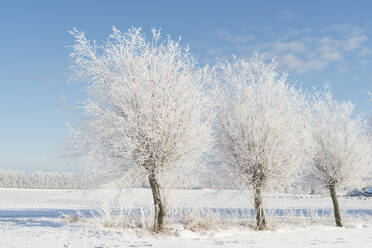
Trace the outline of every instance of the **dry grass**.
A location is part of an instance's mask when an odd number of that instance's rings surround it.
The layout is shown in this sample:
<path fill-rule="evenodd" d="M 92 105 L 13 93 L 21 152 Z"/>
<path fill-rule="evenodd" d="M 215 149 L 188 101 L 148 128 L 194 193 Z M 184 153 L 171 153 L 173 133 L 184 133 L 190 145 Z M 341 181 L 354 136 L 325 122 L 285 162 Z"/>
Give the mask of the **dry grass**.
<path fill-rule="evenodd" d="M 153 220 L 154 216 L 152 211 L 148 209 L 137 209 L 136 211 L 125 209 L 127 210 L 114 211 L 110 210 L 102 211 L 93 218 L 86 219 L 72 216 L 68 217 L 70 223 L 82 221 L 83 222 L 89 221 L 101 226 L 118 229 L 131 229 L 140 232 L 153 233 L 153 235 L 174 235 L 173 227 L 181 225 L 185 229 L 195 232 L 202 233 L 222 229 L 239 228 L 256 230 L 255 219 L 255 215 L 249 213 L 243 217 L 236 211 L 230 211 L 228 216 L 222 216 L 218 211 L 211 209 L 189 209 L 186 211 L 174 211 L 168 214 L 165 218 L 164 230 L 161 234 L 152 232 L 153 228 Z M 278 216 L 276 210 L 269 210 L 266 212 L 267 230 L 277 230 L 284 226 L 290 226 L 305 227 L 313 225 L 325 225 L 334 226 L 334 217 L 332 211 L 329 215 L 318 216 L 318 209 L 307 209 L 306 213 L 302 215 L 295 209 L 289 209 L 282 212 L 283 216 Z M 346 225 L 356 223 L 372 223 L 372 217 L 364 216 L 348 216 L 346 211 L 342 211 L 343 223 Z"/>

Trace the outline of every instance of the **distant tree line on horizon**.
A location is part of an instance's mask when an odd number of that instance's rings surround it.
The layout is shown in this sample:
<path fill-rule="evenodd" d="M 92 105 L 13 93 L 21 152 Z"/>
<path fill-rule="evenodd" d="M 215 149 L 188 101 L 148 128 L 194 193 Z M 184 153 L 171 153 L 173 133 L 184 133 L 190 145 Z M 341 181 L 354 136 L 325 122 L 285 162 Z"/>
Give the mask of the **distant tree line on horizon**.
<path fill-rule="evenodd" d="M 0 170 L 0 188 L 13 188 L 36 189 L 80 189 L 84 188 L 84 183 L 82 175 L 72 173 L 64 172 L 43 172 L 41 171 L 28 173 L 23 171 L 5 170 Z"/>

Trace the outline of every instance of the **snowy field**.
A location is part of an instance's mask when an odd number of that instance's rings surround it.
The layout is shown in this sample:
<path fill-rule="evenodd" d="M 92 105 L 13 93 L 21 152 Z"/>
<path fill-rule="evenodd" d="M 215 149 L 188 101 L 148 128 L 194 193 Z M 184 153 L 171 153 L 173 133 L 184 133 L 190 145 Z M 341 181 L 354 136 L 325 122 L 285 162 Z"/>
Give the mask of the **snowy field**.
<path fill-rule="evenodd" d="M 269 230 L 263 231 L 256 231 L 252 229 L 253 220 L 251 194 L 247 192 L 228 190 L 214 190 L 210 189 L 196 190 L 182 190 L 172 191 L 168 193 L 171 200 L 169 204 L 177 213 L 182 215 L 183 210 L 199 212 L 207 209 L 209 214 L 207 220 L 203 222 L 208 228 L 191 228 L 174 220 L 175 216 L 166 218 L 168 222 L 173 219 L 165 234 L 157 235 L 145 230 L 138 228 L 127 229 L 103 226 L 99 215 L 93 217 L 86 214 L 96 212 L 103 213 L 99 210 L 105 207 L 103 202 L 110 202 L 110 209 L 132 209 L 137 208 L 152 209 L 152 201 L 150 189 L 133 189 L 120 192 L 104 190 L 89 191 L 75 190 L 40 190 L 18 189 L 0 189 L 0 247 L 39 247 L 175 247 L 368 247 L 372 247 L 372 198 L 362 198 L 339 197 L 340 204 L 345 221 L 345 227 L 339 228 L 333 226 L 333 214 L 331 210 L 332 205 L 330 197 L 319 195 L 266 194 L 265 203 L 268 210 Z M 118 197 L 120 202 L 112 201 Z M 71 216 L 79 216 L 78 220 Z"/>

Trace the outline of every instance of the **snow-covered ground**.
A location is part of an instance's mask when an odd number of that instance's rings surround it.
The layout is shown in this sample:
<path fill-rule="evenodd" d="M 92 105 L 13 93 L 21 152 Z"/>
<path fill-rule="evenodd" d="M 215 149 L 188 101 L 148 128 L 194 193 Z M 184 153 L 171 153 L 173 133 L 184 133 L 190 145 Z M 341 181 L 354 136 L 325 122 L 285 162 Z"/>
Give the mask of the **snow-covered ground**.
<path fill-rule="evenodd" d="M 147 207 L 152 208 L 153 201 L 150 189 L 125 189 L 120 192 L 116 190 L 77 190 L 21 189 L 0 189 L 0 209 L 89 209 L 97 206 L 108 200 L 116 198 L 121 198 L 121 205 L 127 207 Z M 194 208 L 199 207 L 232 208 L 252 208 L 253 204 L 251 192 L 232 190 L 203 189 L 201 190 L 173 190 L 168 193 L 172 207 Z M 279 193 L 264 193 L 264 198 L 265 206 L 269 208 L 332 208 L 332 202 L 330 197 L 326 195 L 291 194 Z M 372 209 L 372 198 L 358 197 L 345 197 L 343 191 L 339 197 L 340 208 L 351 209 Z"/>
<path fill-rule="evenodd" d="M 101 223 L 91 218 L 76 220 L 72 219 L 67 215 L 68 211 L 93 209 L 99 208 L 103 202 L 114 198 L 119 195 L 121 207 L 130 208 L 137 207 L 152 208 L 151 192 L 147 189 L 137 189 L 125 190 L 120 193 L 107 190 L 86 191 L 76 190 L 37 190 L 15 189 L 0 189 L 0 248 L 17 247 L 47 248 L 60 247 L 176 247 L 303 247 L 372 247 L 372 217 L 363 218 L 353 217 L 345 218 L 345 227 L 339 228 L 333 226 L 332 216 L 325 217 L 326 221 L 311 223 L 305 221 L 290 221 L 278 218 L 271 221 L 269 231 L 255 231 L 248 225 L 225 226 L 221 225 L 212 226 L 218 222 L 209 221 L 209 228 L 195 231 L 178 223 L 170 225 L 166 233 L 161 235 L 152 234 L 148 231 L 140 229 L 125 229 L 104 227 Z M 241 191 L 204 189 L 202 190 L 179 190 L 170 192 L 171 206 L 177 208 L 215 208 L 219 209 L 238 208 L 252 208 L 251 194 Z M 319 195 L 294 195 L 266 193 L 265 204 L 270 209 L 330 209 L 332 206 L 330 197 Z M 372 198 L 350 198 L 340 196 L 340 206 L 344 209 L 353 209 L 372 210 Z M 243 219 L 240 223 L 254 223 L 249 219 Z"/>
<path fill-rule="evenodd" d="M 133 230 L 119 230 L 107 228 L 101 228 L 83 225 L 71 224 L 66 224 L 55 221 L 56 226 L 41 224 L 37 222 L 31 225 L 1 222 L 0 227 L 0 247 L 9 248 L 15 247 L 30 248 L 73 247 L 79 248 L 84 247 L 159 247 L 163 248 L 170 247 L 261 247 L 265 248 L 282 247 L 288 248 L 297 247 L 349 247 L 368 248 L 372 247 L 372 224 L 355 225 L 351 225 L 344 228 L 339 228 L 331 226 L 317 225 L 306 227 L 283 227 L 277 230 L 262 231 L 244 230 L 233 228 L 224 230 L 210 231 L 202 233 L 194 232 L 180 228 L 175 227 L 170 233 L 163 235 L 151 235 L 147 233 Z"/>

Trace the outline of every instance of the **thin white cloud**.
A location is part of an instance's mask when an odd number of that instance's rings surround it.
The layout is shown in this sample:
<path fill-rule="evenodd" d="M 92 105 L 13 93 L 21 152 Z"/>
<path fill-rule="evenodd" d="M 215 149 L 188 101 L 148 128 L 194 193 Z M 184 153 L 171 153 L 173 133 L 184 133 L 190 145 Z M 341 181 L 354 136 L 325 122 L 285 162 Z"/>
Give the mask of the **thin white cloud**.
<path fill-rule="evenodd" d="M 234 35 L 225 30 L 221 29 L 222 30 L 218 30 L 217 34 L 227 41 L 229 41 L 235 44 L 247 43 L 247 42 L 252 40 L 254 39 L 254 35 L 252 34 L 234 34 Z"/>
<path fill-rule="evenodd" d="M 366 35 L 362 35 L 360 36 L 352 37 L 349 39 L 347 41 L 345 45 L 345 50 L 348 51 L 360 48 L 360 47 L 364 42 L 368 40 L 367 36 Z"/>
<path fill-rule="evenodd" d="M 333 32 L 345 35 L 346 36 L 350 35 L 352 36 L 359 35 L 365 33 L 365 31 L 363 27 L 357 25 L 345 24 L 333 24 L 324 27 L 320 29 L 320 32 L 324 33 L 328 33 Z"/>
<path fill-rule="evenodd" d="M 279 16 L 280 20 L 284 22 L 289 21 L 294 18 L 294 13 L 288 10 L 283 10 L 279 12 Z"/>
<path fill-rule="evenodd" d="M 225 51 L 235 50 L 238 55 L 245 55 L 255 51 L 259 51 L 269 57 L 276 57 L 283 68 L 291 72 L 301 74 L 313 71 L 322 71 L 333 65 L 341 71 L 346 71 L 351 60 L 362 65 L 362 61 L 356 59 L 363 57 L 364 64 L 368 56 L 372 57 L 372 50 L 367 46 L 368 38 L 366 32 L 362 27 L 348 24 L 344 25 L 335 24 L 316 30 L 311 29 L 293 30 L 289 30 L 284 33 L 274 34 L 270 33 L 269 37 L 262 37 L 257 35 L 254 40 L 255 34 L 254 28 L 250 28 L 240 34 L 232 34 L 225 30 L 219 30 L 219 36 L 224 38 L 230 44 L 218 49 L 221 55 Z M 215 52 L 214 55 L 220 55 Z M 260 28 L 257 32 L 261 32 Z M 246 32 L 250 29 L 250 33 Z"/>
<path fill-rule="evenodd" d="M 304 42 L 300 40 L 296 40 L 296 41 L 283 42 L 283 41 L 274 42 L 270 42 L 262 45 L 261 49 L 262 48 L 266 50 L 267 49 L 271 50 L 277 53 L 289 52 L 290 53 L 298 53 L 307 52 L 305 51 L 309 49 L 308 48 Z"/>
<path fill-rule="evenodd" d="M 370 48 L 364 47 L 358 52 L 358 57 L 364 57 L 372 55 L 372 50 Z"/>
<path fill-rule="evenodd" d="M 206 51 L 211 55 L 216 56 L 223 56 L 224 54 L 228 49 L 228 47 L 226 46 L 222 46 L 220 47 L 210 48 Z"/>

